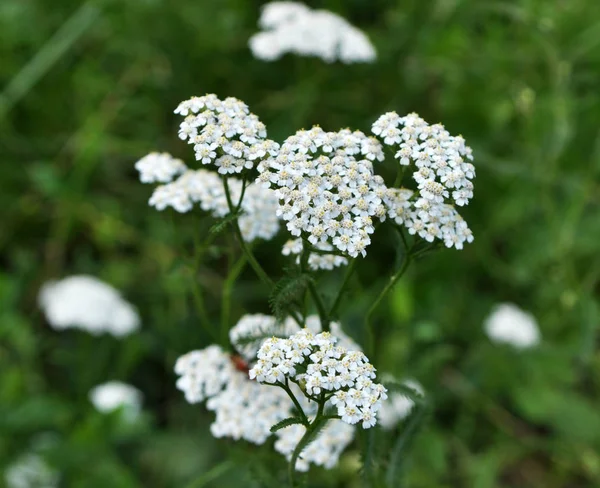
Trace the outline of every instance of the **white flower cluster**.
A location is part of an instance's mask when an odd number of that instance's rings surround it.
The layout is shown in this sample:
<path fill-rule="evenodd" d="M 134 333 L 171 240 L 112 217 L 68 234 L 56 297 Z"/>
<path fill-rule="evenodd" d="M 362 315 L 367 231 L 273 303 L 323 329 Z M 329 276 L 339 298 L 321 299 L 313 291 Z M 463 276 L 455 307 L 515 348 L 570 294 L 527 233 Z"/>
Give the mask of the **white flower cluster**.
<path fill-rule="evenodd" d="M 229 336 L 231 343 L 247 361 L 255 361 L 261 344 L 264 340 L 275 336 L 285 338 L 290 336 L 300 331 L 300 326 L 290 317 L 279 323 L 274 316 L 260 314 L 247 314 L 242 316 L 236 325 L 230 329 Z M 341 325 L 337 322 L 331 322 L 330 327 L 331 333 L 338 339 L 338 345 L 350 350 L 361 350 L 360 346 L 342 331 Z M 317 335 L 322 329 L 318 315 L 306 316 L 305 327 Z"/>
<path fill-rule="evenodd" d="M 343 266 L 348 264 L 347 258 L 334 254 L 323 254 L 315 252 L 310 252 L 308 260 L 308 267 L 312 270 L 332 270 L 337 267 Z M 300 257 L 303 252 L 304 247 L 301 239 L 296 239 L 292 240 L 288 240 L 284 245 L 282 249 L 282 254 L 286 256 L 293 255 L 297 256 L 296 263 L 300 263 Z M 325 242 L 319 242 L 314 247 L 321 251 L 328 252 L 334 250 L 333 246 Z"/>
<path fill-rule="evenodd" d="M 272 425 L 294 414 L 294 405 L 283 390 L 266 386 L 249 379 L 247 370 L 250 362 L 256 359 L 256 354 L 263 337 L 275 333 L 285 336 L 301 330 L 291 318 L 279 325 L 273 316 L 257 314 L 243 316 L 230 333 L 231 341 L 243 357 L 229 355 L 218 346 L 212 345 L 203 350 L 193 351 L 179 358 L 175 367 L 176 373 L 181 376 L 177 382 L 177 388 L 183 391 L 188 402 L 197 403 L 207 400 L 206 407 L 217 415 L 215 421 L 211 426 L 211 433 L 216 437 L 227 437 L 246 440 L 260 445 L 271 435 L 270 430 Z M 343 427 L 327 426 L 303 453 L 297 464 L 297 470 L 307 470 L 310 463 L 332 468 L 337 462 L 340 454 L 352 440 L 354 433 L 352 426 L 343 423 Z M 298 430 L 293 426 L 277 431 L 275 449 L 285 455 L 291 457 L 290 446 L 297 442 Z M 315 404 L 303 398 L 297 385 L 292 385 L 307 415 L 316 414 Z M 321 330 L 318 316 L 310 316 L 307 320 L 307 326 L 316 331 Z M 341 332 L 339 324 L 331 323 L 332 327 L 350 347 L 356 344 Z M 253 337 L 258 339 L 248 342 L 244 340 Z"/>
<path fill-rule="evenodd" d="M 312 245 L 329 244 L 341 252 L 353 257 L 366 254 L 366 248 L 371 242 L 369 235 L 374 232 L 373 216 L 384 220 L 387 211 L 382 201 L 385 190 L 382 177 L 374 175 L 372 161 L 384 159 L 382 146 L 376 139 L 365 136 L 362 132 L 345 129 L 338 132 L 326 132 L 317 126 L 308 131 L 302 130 L 287 138 L 276 157 L 260 163 L 258 167 L 260 174 L 257 180 L 267 187 L 274 187 L 280 202 L 278 213 L 287 223 L 287 228 L 293 236 L 306 238 Z"/>
<path fill-rule="evenodd" d="M 44 459 L 37 454 L 31 453 L 27 453 L 19 458 L 6 469 L 4 476 L 7 488 L 54 488 L 58 486 L 60 477 L 58 473 L 46 463 Z"/>
<path fill-rule="evenodd" d="M 256 161 L 277 153 L 278 144 L 273 141 L 266 139 L 266 128 L 256 115 L 250 112 L 246 104 L 235 98 L 229 97 L 222 101 L 212 94 L 199 97 L 194 97 L 180 103 L 174 112 L 185 117 L 184 121 L 180 124 L 179 138 L 194 146 L 196 160 L 204 164 L 216 164 L 219 174 L 228 174 L 239 173 L 244 169 L 252 169 Z"/>
<path fill-rule="evenodd" d="M 230 213 L 223 182 L 216 173 L 202 169 L 190 170 L 180 161 L 172 158 L 165 153 L 159 156 L 161 167 L 153 169 L 148 161 L 155 161 L 151 154 L 141 159 L 136 165 L 142 182 L 160 181 L 166 183 L 156 187 L 149 201 L 150 205 L 161 211 L 170 206 L 179 213 L 188 213 L 197 202 L 204 211 L 219 219 Z M 241 204 L 242 214 L 238 220 L 244 241 L 251 242 L 257 238 L 268 240 L 274 237 L 280 228 L 280 222 L 276 214 L 278 207 L 278 199 L 274 192 L 255 183 L 247 183 Z M 241 197 L 244 183 L 237 178 L 229 177 L 228 182 L 232 204 L 236 207 Z M 164 162 L 168 157 L 177 163 L 177 171 L 169 171 L 164 168 Z M 179 177 L 173 181 L 170 180 L 180 173 Z M 155 176 L 160 172 L 161 176 L 160 180 Z M 139 164 L 146 161 L 143 165 Z"/>
<path fill-rule="evenodd" d="M 249 45 L 254 57 L 266 61 L 273 61 L 288 53 L 303 56 L 317 57 L 327 62 L 332 62 L 338 59 L 344 63 L 363 62 L 367 63 L 372 62 L 376 59 L 376 52 L 368 37 L 361 31 L 336 14 L 325 10 L 313 10 L 301 3 L 289 1 L 267 3 L 263 8 L 259 22 L 260 26 L 265 30 L 257 33 L 249 39 Z"/>
<path fill-rule="evenodd" d="M 287 339 L 273 338 L 263 342 L 259 351 L 257 364 L 250 370 L 249 377 L 261 383 L 272 384 L 285 383 L 288 379 L 303 386 L 303 390 L 309 399 L 326 397 L 337 409 L 338 414 L 345 423 L 352 424 L 362 422 L 362 428 L 370 428 L 376 424 L 377 411 L 381 406 L 381 402 L 387 398 L 385 386 L 373 382 L 375 369 L 361 351 L 349 351 L 344 347 L 336 346 L 336 339 L 327 332 L 314 334 L 308 329 L 303 329 Z"/>
<path fill-rule="evenodd" d="M 345 449 L 353 440 L 355 433 L 355 428 L 352 426 L 343 422 L 332 421 L 327 423 L 315 441 L 312 442 L 303 450 L 296 463 L 295 469 L 299 471 L 308 471 L 311 463 L 317 465 L 330 469 L 334 467 L 338 462 L 340 456 Z M 284 455 L 290 460 L 293 452 L 306 431 L 306 427 L 299 424 L 295 424 L 277 432 L 278 439 L 275 443 L 275 449 Z"/>
<path fill-rule="evenodd" d="M 524 349 L 533 347 L 539 344 L 541 339 L 540 334 L 536 320 L 532 315 L 523 311 L 515 305 L 508 303 L 504 303 L 496 306 L 485 320 L 484 329 L 488 336 L 493 342 L 500 343 L 505 343 L 519 349 Z"/>
<path fill-rule="evenodd" d="M 183 391 L 188 403 L 197 403 L 207 400 L 207 408 L 216 413 L 216 420 L 211 426 L 211 432 L 216 437 L 231 437 L 237 440 L 242 439 L 261 445 L 270 434 L 270 427 L 289 415 L 289 400 L 285 392 L 277 389 L 266 389 L 248 380 L 247 372 L 238 369 L 231 356 L 226 353 L 218 346 L 212 345 L 204 349 L 190 352 L 178 359 L 175 366 L 175 371 L 180 377 L 177 382 L 177 388 Z"/>
<path fill-rule="evenodd" d="M 186 165 L 180 160 L 172 157 L 169 153 L 164 153 L 152 152 L 136 162 L 135 167 L 140 172 L 140 181 L 144 183 L 167 183 L 173 180 L 175 176 L 184 173 L 187 169 Z"/>
<path fill-rule="evenodd" d="M 466 223 L 452 205 L 465 206 L 473 196 L 473 185 L 472 180 L 475 176 L 475 169 L 472 163 L 472 152 L 461 136 L 453 136 L 440 124 L 430 125 L 416 114 L 412 113 L 400 118 L 394 111 L 380 116 L 372 127 L 373 133 L 380 137 L 384 143 L 397 149 L 395 156 L 403 167 L 414 163 L 413 178 L 417 184 L 418 196 L 409 190 L 389 190 L 385 200 L 389 216 L 399 224 L 404 224 L 412 235 L 418 235 L 431 243 L 434 239 L 442 239 L 446 246 L 462 249 L 464 242 L 473 242 L 473 235 Z"/>
<path fill-rule="evenodd" d="M 138 389 L 128 384 L 117 381 L 111 381 L 95 387 L 89 393 L 90 401 L 99 412 L 106 413 L 122 408 L 127 418 L 133 419 L 140 414 L 143 395 Z"/>
<path fill-rule="evenodd" d="M 109 285 L 92 276 L 80 275 L 75 275 L 59 281 L 46 283 L 41 289 L 38 299 L 40 305 L 50 326 L 58 330 L 63 330 L 69 328 L 78 328 L 94 334 L 100 334 L 106 332 L 117 337 L 125 336 L 139 329 L 140 323 L 139 315 L 134 307 L 122 298 L 118 291 Z"/>
<path fill-rule="evenodd" d="M 383 403 L 378 415 L 379 424 L 386 430 L 391 430 L 397 425 L 399 421 L 407 417 L 413 409 L 415 402 L 408 396 L 398 391 L 394 391 L 389 394 L 388 399 Z M 408 379 L 401 383 L 407 387 L 413 390 L 422 396 L 425 394 L 422 386 L 416 381 Z"/>

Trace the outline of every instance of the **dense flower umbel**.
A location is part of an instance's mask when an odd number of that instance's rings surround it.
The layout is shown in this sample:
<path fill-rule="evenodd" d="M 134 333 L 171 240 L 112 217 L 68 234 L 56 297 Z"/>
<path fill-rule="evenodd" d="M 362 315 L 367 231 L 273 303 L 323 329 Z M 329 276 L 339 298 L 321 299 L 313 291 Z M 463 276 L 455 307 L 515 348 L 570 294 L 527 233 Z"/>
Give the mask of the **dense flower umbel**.
<path fill-rule="evenodd" d="M 203 164 L 215 164 L 220 174 L 240 173 L 244 168 L 249 169 L 254 167 L 255 161 L 277 154 L 278 144 L 273 141 L 266 139 L 266 128 L 256 115 L 250 112 L 246 104 L 236 98 L 230 97 L 222 101 L 212 94 L 199 97 L 195 97 L 180 103 L 175 112 L 185 117 L 184 121 L 180 124 L 179 137 L 183 140 L 194 146 L 196 159 Z"/>
<path fill-rule="evenodd" d="M 525 312 L 515 305 L 508 303 L 504 303 L 496 306 L 485 320 L 484 328 L 487 335 L 493 342 L 500 343 L 505 343 L 519 349 L 523 349 L 530 348 L 537 345 L 540 341 L 540 332 L 536 320 L 533 315 Z"/>
<path fill-rule="evenodd" d="M 89 396 L 91 402 L 98 411 L 105 413 L 113 411 L 122 407 L 127 418 L 134 419 L 140 413 L 143 397 L 141 391 L 134 387 L 128 384 L 116 381 L 112 381 L 96 386 L 90 391 Z"/>
<path fill-rule="evenodd" d="M 265 335 L 280 334 L 285 336 L 301 330 L 291 318 L 279 325 L 273 316 L 257 314 L 243 316 L 230 333 L 230 338 L 242 357 L 229 355 L 218 346 L 214 345 L 199 351 L 193 351 L 179 358 L 175 367 L 175 372 L 181 376 L 177 382 L 177 387 L 183 391 L 188 402 L 197 403 L 207 400 L 207 408 L 215 412 L 216 420 L 211 426 L 211 432 L 216 437 L 231 437 L 235 439 L 243 439 L 260 445 L 271 435 L 270 427 L 279 421 L 294 415 L 293 403 L 283 390 L 260 384 L 248 378 L 246 366 L 256 359 L 256 353 Z M 352 440 L 354 433 L 354 427 L 340 422 L 333 422 L 344 426 L 333 427 L 327 426 L 311 444 L 298 460 L 296 469 L 306 471 L 310 463 L 330 468 L 336 464 L 341 453 Z M 290 446 L 297 442 L 297 437 L 304 431 L 294 426 L 277 431 L 275 449 L 290 458 Z M 299 388 L 295 385 L 290 385 L 309 418 L 316 414 L 316 405 L 302 396 Z M 338 323 L 331 323 L 332 329 L 342 337 L 341 341 L 349 347 L 358 347 L 350 338 L 344 335 Z M 321 329 L 318 317 L 309 316 L 306 324 L 317 333 Z M 244 340 L 253 337 L 258 339 L 254 341 Z"/>
<path fill-rule="evenodd" d="M 349 351 L 344 347 L 336 346 L 336 339 L 326 332 L 315 335 L 308 329 L 304 329 L 287 339 L 272 338 L 264 341 L 258 353 L 259 362 L 250 370 L 249 377 L 261 383 L 272 384 L 284 383 L 289 380 L 301 385 L 304 394 L 311 399 L 326 398 L 330 399 L 331 404 L 336 406 L 338 414 L 345 423 L 352 424 L 362 422 L 363 428 L 370 428 L 376 424 L 376 414 L 381 405 L 381 401 L 387 398 L 385 386 L 373 382 L 375 369 L 361 351 Z"/>
<path fill-rule="evenodd" d="M 374 174 L 372 161 L 384 159 L 381 145 L 376 139 L 367 137 L 359 131 L 342 130 L 338 132 L 326 132 L 317 126 L 309 130 L 302 130 L 285 140 L 277 157 L 263 162 L 257 167 L 260 173 L 258 180 L 268 187 L 275 188 L 280 202 L 278 213 L 287 223 L 287 228 L 293 236 L 306 238 L 312 245 L 330 244 L 343 253 L 353 257 L 366 254 L 365 248 L 371 243 L 369 235 L 374 232 L 373 217 L 385 219 L 386 210 L 381 198 L 386 191 L 382 178 Z"/>
<path fill-rule="evenodd" d="M 451 136 L 441 124 L 430 125 L 414 113 L 401 117 L 394 112 L 383 114 L 373 125 L 371 131 L 383 140 L 384 144 L 394 147 L 397 151 L 395 156 L 401 166 L 413 165 L 414 169 L 412 175 L 417 185 L 418 194 L 406 189 L 390 189 L 384 198 L 388 211 L 388 215 L 400 225 L 405 225 L 409 232 L 431 242 L 435 239 L 442 239 L 446 246 L 462 249 L 464 242 L 472 242 L 473 236 L 466 223 L 454 208 L 454 204 L 460 206 L 466 205 L 473 196 L 473 185 L 472 180 L 475 176 L 475 169 L 471 162 L 472 152 L 461 136 Z"/>
<path fill-rule="evenodd" d="M 264 5 L 259 22 L 260 26 L 267 30 L 257 33 L 249 39 L 249 46 L 254 56 L 265 61 L 273 61 L 288 53 L 304 56 L 318 57 L 327 62 L 332 62 L 338 59 L 344 63 L 363 62 L 374 62 L 377 53 L 368 38 L 363 32 L 350 24 L 343 18 L 331 12 L 323 10 L 312 10 L 302 3 L 287 1 L 269 3 Z"/>
<path fill-rule="evenodd" d="M 150 205 L 161 211 L 169 206 L 181 213 L 189 212 L 196 203 L 205 211 L 217 218 L 223 217 L 230 212 L 222 179 L 215 173 L 204 169 L 190 170 L 181 162 L 164 153 L 155 158 L 151 153 L 136 163 L 136 168 L 140 173 L 140 181 L 145 182 L 161 181 L 166 184 L 157 186 L 149 201 Z M 275 236 L 279 229 L 280 222 L 276 214 L 278 206 L 278 199 L 274 191 L 254 183 L 247 183 L 240 208 L 242 213 L 238 220 L 244 241 L 250 242 L 258 238 L 268 240 Z M 237 206 L 242 195 L 243 181 L 229 176 L 228 181 L 232 203 Z M 170 170 L 167 168 L 169 160 L 174 165 Z M 175 181 L 171 181 L 177 174 L 181 174 Z"/>

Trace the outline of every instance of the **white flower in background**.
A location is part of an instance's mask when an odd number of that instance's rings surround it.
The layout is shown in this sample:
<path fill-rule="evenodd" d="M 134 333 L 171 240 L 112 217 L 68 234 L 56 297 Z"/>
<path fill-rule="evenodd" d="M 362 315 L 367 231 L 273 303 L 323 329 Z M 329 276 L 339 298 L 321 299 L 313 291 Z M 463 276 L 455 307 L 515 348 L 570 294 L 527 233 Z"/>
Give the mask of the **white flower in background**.
<path fill-rule="evenodd" d="M 308 267 L 312 270 L 332 270 L 337 267 L 343 266 L 348 264 L 347 258 L 334 254 L 323 254 L 314 252 L 310 252 L 308 260 Z M 297 239 L 293 240 L 290 240 L 285 243 L 282 250 L 282 254 L 286 256 L 293 255 L 297 255 L 296 263 L 300 263 L 300 256 L 303 252 L 303 246 L 302 239 Z M 321 251 L 334 251 L 333 246 L 327 243 L 321 242 L 314 246 L 317 249 Z"/>
<path fill-rule="evenodd" d="M 329 401 L 331 405 L 336 407 L 342 421 L 352 425 L 361 422 L 363 428 L 370 428 L 376 424 L 377 412 L 381 406 L 381 402 L 387 398 L 385 386 L 373 382 L 376 370 L 361 351 L 350 351 L 343 347 L 336 345 L 336 339 L 331 334 L 324 332 L 315 335 L 308 329 L 303 329 L 287 339 L 275 338 L 264 340 L 258 353 L 258 361 L 249 373 L 250 379 L 255 379 L 260 383 L 275 385 L 289 380 L 304 385 L 303 393 L 307 395 L 318 396 L 324 393 L 333 393 Z"/>
<path fill-rule="evenodd" d="M 203 164 L 216 164 L 219 174 L 228 174 L 239 173 L 244 169 L 252 169 L 256 162 L 266 157 L 275 155 L 279 147 L 274 141 L 266 139 L 266 128 L 256 115 L 250 112 L 246 104 L 236 98 L 230 97 L 222 101 L 212 94 L 199 97 L 194 97 L 180 103 L 174 112 L 186 118 L 180 125 L 179 137 L 183 140 L 194 146 L 196 159 Z"/>
<path fill-rule="evenodd" d="M 388 394 L 388 399 L 384 401 L 378 414 L 378 422 L 384 429 L 388 430 L 392 429 L 397 425 L 399 421 L 407 417 L 411 412 L 415 403 L 410 397 L 403 393 L 398 391 L 393 391 Z M 408 379 L 401 383 L 411 389 L 416 391 L 421 397 L 425 394 L 422 386 L 417 381 Z"/>
<path fill-rule="evenodd" d="M 306 238 L 313 246 L 331 245 L 339 251 L 352 257 L 366 254 L 366 247 L 371 243 L 370 236 L 374 231 L 373 218 L 385 219 L 386 211 L 382 198 L 386 192 L 382 177 L 374 175 L 372 161 L 384 159 L 381 145 L 373 138 L 369 138 L 359 131 L 342 130 L 338 132 L 326 132 L 317 126 L 308 131 L 302 130 L 286 139 L 277 157 L 261 162 L 258 167 L 260 174 L 257 180 L 265 186 L 274 188 L 279 199 L 279 214 L 287 223 L 287 228 L 293 236 Z"/>
<path fill-rule="evenodd" d="M 388 211 L 388 216 L 398 224 L 405 226 L 410 234 L 418 236 L 430 242 L 440 238 L 447 247 L 463 248 L 464 243 L 473 241 L 472 232 L 453 206 L 465 206 L 473 196 L 473 185 L 472 180 L 475 176 L 475 169 L 472 163 L 472 152 L 461 136 L 451 136 L 441 124 L 430 125 L 416 114 L 412 113 L 401 118 L 393 111 L 380 116 L 372 127 L 372 132 L 383 140 L 384 144 L 394 147 L 397 151 L 395 156 L 401 166 L 411 166 L 414 170 L 412 175 L 417 185 L 418 194 L 406 189 L 389 189 L 383 199 Z"/>
<path fill-rule="evenodd" d="M 301 330 L 299 326 L 290 318 L 279 325 L 274 317 L 260 314 L 244 315 L 230 332 L 230 340 L 241 356 L 231 355 L 216 345 L 188 353 L 177 360 L 175 371 L 180 377 L 177 382 L 177 388 L 183 391 L 188 402 L 195 403 L 207 400 L 206 407 L 217 415 L 211 427 L 211 433 L 216 437 L 229 437 L 243 440 L 262 445 L 271 434 L 270 427 L 283 419 L 294 415 L 294 404 L 283 390 L 263 385 L 248 378 L 249 367 L 256 359 L 256 353 L 265 338 L 278 334 L 285 337 Z M 354 436 L 354 427 L 343 423 L 343 427 L 327 426 L 298 460 L 297 469 L 305 471 L 310 463 L 330 468 L 337 464 L 339 456 Z M 289 448 L 303 428 L 299 430 L 293 427 L 279 430 L 276 434 L 277 439 L 275 449 L 290 458 L 291 452 Z M 291 386 L 307 415 L 316 415 L 316 406 L 304 398 L 295 384 Z M 359 347 L 343 333 L 338 323 L 331 323 L 331 329 L 341 336 L 340 342 L 350 348 Z M 318 316 L 308 316 L 306 326 L 317 332 L 321 330 Z"/>
<path fill-rule="evenodd" d="M 69 328 L 78 328 L 94 334 L 98 334 L 106 332 L 118 337 L 122 337 L 139 329 L 140 321 L 138 314 L 135 308 L 121 297 L 118 291 L 109 285 L 91 276 L 81 275 L 75 275 L 59 281 L 46 283 L 42 288 L 39 294 L 38 300 L 48 322 L 54 329 L 61 330 Z"/>
<path fill-rule="evenodd" d="M 29 453 L 20 457 L 12 464 L 8 466 L 5 472 L 4 477 L 7 488 L 53 488 L 59 486 L 59 475 L 54 469 L 49 466 L 41 456 L 33 453 Z"/>
<path fill-rule="evenodd" d="M 143 395 L 136 387 L 117 381 L 111 381 L 97 386 L 90 391 L 89 396 L 90 400 L 96 409 L 102 413 L 108 413 L 118 409 L 122 408 L 127 417 L 133 419 L 140 413 Z"/>
<path fill-rule="evenodd" d="M 311 463 L 331 470 L 338 463 L 340 455 L 353 440 L 355 433 L 355 428 L 352 426 L 343 422 L 331 421 L 325 426 L 316 439 L 312 442 L 303 450 L 296 463 L 296 470 L 301 471 L 308 471 Z M 306 427 L 302 425 L 296 424 L 277 431 L 276 435 L 278 438 L 274 445 L 275 450 L 283 454 L 289 461 L 295 448 L 306 431 Z"/>
<path fill-rule="evenodd" d="M 174 177 L 184 172 L 188 169 L 181 160 L 173 158 L 170 154 L 164 153 L 152 152 L 147 155 L 135 163 L 135 168 L 140 172 L 140 181 L 144 183 L 153 183 L 158 182 L 163 183 L 167 183 L 172 181 Z"/>
<path fill-rule="evenodd" d="M 182 174 L 175 180 L 156 187 L 149 201 L 149 205 L 160 211 L 170 207 L 181 213 L 188 213 L 197 202 L 201 209 L 209 213 L 216 218 L 223 217 L 230 213 L 223 181 L 216 173 L 202 169 L 196 170 L 190 170 L 182 163 L 182 167 L 178 171 Z M 280 227 L 280 221 L 277 215 L 278 199 L 274 191 L 255 183 L 247 183 L 240 208 L 242 212 L 238 221 L 244 241 L 251 242 L 257 239 L 269 240 L 276 235 Z M 237 206 L 241 197 L 244 183 L 237 178 L 229 177 L 228 182 L 232 204 Z M 140 179 L 144 182 L 143 178 L 144 174 L 140 170 Z"/>
<path fill-rule="evenodd" d="M 498 343 L 506 343 L 520 349 L 530 348 L 540 343 L 540 335 L 536 319 L 530 314 L 523 311 L 514 304 L 505 303 L 497 305 L 486 319 L 484 325 L 485 332 L 492 341 Z"/>
<path fill-rule="evenodd" d="M 312 10 L 302 3 L 286 1 L 269 3 L 263 6 L 259 24 L 264 30 L 251 37 L 249 41 L 250 49 L 256 58 L 266 61 L 273 61 L 288 53 L 303 56 L 317 57 L 327 62 L 339 60 L 344 63 L 365 62 L 373 62 L 376 58 L 376 52 L 368 37 L 361 31 L 336 14 L 325 10 Z"/>
<path fill-rule="evenodd" d="M 236 325 L 230 329 L 229 336 L 231 343 L 247 361 L 256 361 L 258 351 L 263 341 L 269 338 L 275 337 L 286 338 L 302 330 L 295 320 L 289 317 L 282 322 L 277 322 L 276 317 L 260 314 L 247 314 L 242 316 Z M 337 339 L 339 345 L 347 349 L 361 351 L 360 346 L 341 329 L 341 325 L 337 322 L 331 322 L 330 327 L 331 332 Z M 317 335 L 322 329 L 318 315 L 307 316 L 304 326 Z"/>

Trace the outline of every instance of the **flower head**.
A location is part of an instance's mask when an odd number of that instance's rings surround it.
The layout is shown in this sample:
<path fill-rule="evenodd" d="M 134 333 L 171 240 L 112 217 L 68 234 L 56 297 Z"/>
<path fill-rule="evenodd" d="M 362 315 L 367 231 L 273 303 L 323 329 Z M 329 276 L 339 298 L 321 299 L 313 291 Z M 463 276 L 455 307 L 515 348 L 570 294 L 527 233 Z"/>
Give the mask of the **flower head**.
<path fill-rule="evenodd" d="M 90 400 L 96 409 L 101 412 L 105 413 L 113 411 L 122 407 L 130 418 L 135 418 L 139 413 L 141 409 L 142 399 L 142 393 L 136 388 L 128 384 L 116 381 L 111 381 L 95 387 L 89 393 Z"/>
<path fill-rule="evenodd" d="M 401 392 L 397 391 L 392 391 L 389 395 L 388 399 L 382 403 L 381 409 L 378 413 L 378 417 L 379 423 L 383 428 L 388 430 L 393 428 L 397 425 L 399 421 L 407 417 L 411 412 L 415 404 L 412 398 Z M 422 386 L 416 381 L 408 379 L 401 383 L 407 387 L 413 390 L 422 396 L 425 394 Z"/>
<path fill-rule="evenodd" d="M 472 180 L 475 176 L 475 169 L 472 163 L 472 152 L 461 136 L 453 136 L 440 124 L 431 125 L 414 113 L 401 117 L 394 112 L 389 112 L 379 117 L 372 127 L 372 132 L 387 145 L 394 147 L 397 151 L 395 156 L 401 166 L 409 166 L 414 170 L 412 176 L 417 186 L 417 193 L 404 189 L 388 189 L 384 198 L 388 214 L 397 224 L 406 226 L 410 234 L 418 236 L 430 242 L 440 238 L 447 247 L 462 249 L 464 242 L 473 242 L 473 235 L 466 223 L 455 209 L 454 205 L 462 206 L 468 204 L 473 195 L 473 185 Z"/>
<path fill-rule="evenodd" d="M 337 132 L 325 132 L 317 126 L 308 131 L 302 130 L 285 140 L 277 157 L 262 162 L 258 167 L 260 174 L 258 180 L 266 187 L 273 187 L 279 200 L 278 214 L 287 222 L 287 228 L 293 236 L 304 238 L 314 246 L 330 245 L 343 253 L 353 257 L 366 254 L 366 247 L 371 243 L 370 236 L 374 231 L 374 218 L 384 219 L 387 213 L 382 201 L 385 188 L 382 178 L 374 174 L 372 162 L 383 158 L 381 145 L 375 140 L 367 137 L 359 131 L 344 130 Z"/>
<path fill-rule="evenodd" d="M 374 383 L 375 369 L 362 352 L 349 350 L 336 344 L 336 339 L 327 332 L 314 334 L 308 329 L 303 329 L 287 339 L 274 338 L 264 341 L 258 353 L 258 362 L 250 371 L 249 376 L 260 383 L 273 384 L 283 383 L 287 379 L 303 385 L 303 392 L 307 398 L 317 398 L 331 393 L 331 404 L 335 406 L 342 421 L 351 424 L 362 422 L 362 428 L 371 428 L 376 422 L 376 413 L 381 405 L 381 401 L 387 398 L 386 390 L 382 385 Z"/>
<path fill-rule="evenodd" d="M 243 170 L 253 168 L 256 161 L 276 154 L 279 146 L 273 141 L 266 139 L 266 128 L 256 115 L 250 112 L 246 104 L 235 98 L 231 97 L 221 100 L 212 94 L 199 97 L 194 97 L 180 103 L 174 112 L 186 118 L 180 125 L 179 138 L 193 145 L 196 159 L 203 164 L 216 164 L 219 174 L 230 174 L 239 173 Z"/>
<path fill-rule="evenodd" d="M 540 334 L 536 320 L 532 315 L 523 311 L 515 305 L 507 303 L 497 305 L 486 319 L 484 325 L 485 332 L 492 341 L 498 343 L 505 343 L 519 349 L 526 349 L 537 345 L 540 341 Z"/>
<path fill-rule="evenodd" d="M 75 275 L 56 282 L 48 282 L 42 288 L 39 294 L 38 301 L 50 325 L 57 330 L 61 330 L 69 328 L 79 328 L 94 334 L 106 332 L 118 337 L 127 335 L 137 330 L 140 325 L 140 320 L 137 312 L 133 306 L 123 299 L 117 290 L 94 277 L 83 275 Z"/>
<path fill-rule="evenodd" d="M 267 3 L 263 8 L 259 23 L 262 28 L 267 29 L 252 36 L 249 41 L 250 48 L 254 56 L 265 61 L 273 61 L 288 53 L 304 56 L 318 57 L 327 62 L 332 62 L 338 59 L 344 63 L 363 62 L 373 62 L 376 57 L 376 51 L 367 36 L 361 31 L 336 14 L 325 10 L 313 10 L 301 3 L 288 1 Z"/>
<path fill-rule="evenodd" d="M 173 158 L 169 153 L 164 153 L 152 152 L 147 155 L 135 163 L 135 168 L 140 172 L 140 181 L 144 183 L 153 183 L 158 182 L 163 183 L 167 183 L 172 181 L 174 177 L 186 171 L 188 169 L 181 160 Z"/>
<path fill-rule="evenodd" d="M 54 469 L 50 467 L 42 457 L 34 453 L 27 453 L 19 458 L 5 470 L 4 478 L 7 488 L 53 488 L 59 486 L 59 475 Z"/>

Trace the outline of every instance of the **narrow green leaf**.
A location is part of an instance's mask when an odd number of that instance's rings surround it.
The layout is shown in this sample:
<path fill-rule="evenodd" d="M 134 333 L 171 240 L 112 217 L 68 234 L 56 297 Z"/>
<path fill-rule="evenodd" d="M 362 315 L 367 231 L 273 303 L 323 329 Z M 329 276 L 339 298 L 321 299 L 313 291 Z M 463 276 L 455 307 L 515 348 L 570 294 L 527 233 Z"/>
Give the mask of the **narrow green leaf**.
<path fill-rule="evenodd" d="M 282 429 L 292 425 L 298 424 L 302 424 L 304 423 L 302 418 L 298 417 L 289 417 L 275 424 L 270 428 L 270 433 L 274 433 Z"/>

